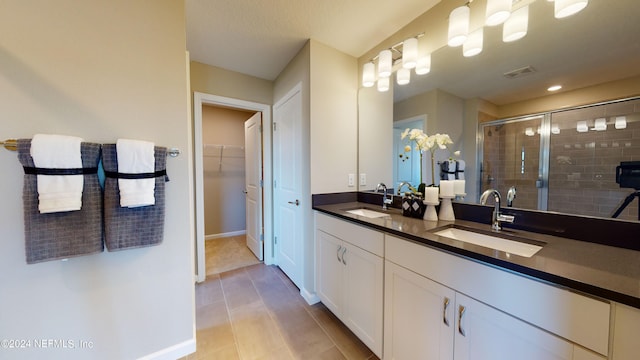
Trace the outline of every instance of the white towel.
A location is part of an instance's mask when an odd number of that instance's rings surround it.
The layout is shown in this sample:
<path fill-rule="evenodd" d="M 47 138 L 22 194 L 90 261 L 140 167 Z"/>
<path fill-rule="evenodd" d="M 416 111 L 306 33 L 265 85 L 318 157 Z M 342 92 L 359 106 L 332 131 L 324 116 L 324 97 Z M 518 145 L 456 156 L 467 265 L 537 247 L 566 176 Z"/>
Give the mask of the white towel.
<path fill-rule="evenodd" d="M 118 168 L 118 173 L 132 174 L 153 173 L 155 170 L 154 143 L 145 141 L 124 139 L 118 139 L 116 143 L 116 148 Z M 154 194 L 155 186 L 155 178 L 149 178 L 145 179 L 118 179 L 120 195 L 120 207 L 135 207 L 153 205 L 155 204 L 155 198 Z"/>
<path fill-rule="evenodd" d="M 84 181 L 84 175 L 37 175 L 38 205 L 40 213 L 50 213 L 81 210 L 82 205 L 82 196 Z M 36 168 L 59 169 L 65 169 L 82 168 L 81 148 L 82 138 L 69 136 L 57 135 L 37 134 L 32 138 L 30 152 Z"/>

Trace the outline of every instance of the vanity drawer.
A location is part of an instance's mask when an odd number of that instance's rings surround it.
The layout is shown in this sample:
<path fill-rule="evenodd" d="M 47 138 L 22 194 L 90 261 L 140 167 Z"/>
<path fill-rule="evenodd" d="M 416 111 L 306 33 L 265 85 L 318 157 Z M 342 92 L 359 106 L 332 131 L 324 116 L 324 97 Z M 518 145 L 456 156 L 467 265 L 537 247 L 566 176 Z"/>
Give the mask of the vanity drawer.
<path fill-rule="evenodd" d="M 331 216 L 316 212 L 316 228 L 323 231 L 360 248 L 382 257 L 384 253 L 384 238 L 383 233 L 360 226 Z"/>

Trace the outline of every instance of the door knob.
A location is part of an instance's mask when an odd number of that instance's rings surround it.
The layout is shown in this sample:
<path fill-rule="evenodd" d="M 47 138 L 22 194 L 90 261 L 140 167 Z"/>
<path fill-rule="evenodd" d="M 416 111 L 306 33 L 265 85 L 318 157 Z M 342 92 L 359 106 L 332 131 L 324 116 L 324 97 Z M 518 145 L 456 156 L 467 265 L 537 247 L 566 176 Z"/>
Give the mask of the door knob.
<path fill-rule="evenodd" d="M 289 204 L 293 204 L 294 205 L 299 206 L 300 203 L 298 199 L 296 199 L 295 202 L 289 201 L 288 202 Z"/>

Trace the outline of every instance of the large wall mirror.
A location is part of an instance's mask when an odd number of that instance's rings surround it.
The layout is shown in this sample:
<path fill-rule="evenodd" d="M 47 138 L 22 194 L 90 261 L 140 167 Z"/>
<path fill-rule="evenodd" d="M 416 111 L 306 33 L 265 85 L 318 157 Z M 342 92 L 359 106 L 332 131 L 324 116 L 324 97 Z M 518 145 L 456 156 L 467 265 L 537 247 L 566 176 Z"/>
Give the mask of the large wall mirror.
<path fill-rule="evenodd" d="M 448 133 L 454 141 L 451 151 L 460 150 L 466 163 L 467 195 L 464 201 L 477 202 L 481 191 L 492 184 L 486 182 L 491 177 L 498 188 L 498 176 L 489 174 L 480 144 L 490 136 L 494 141 L 503 133 L 514 133 L 512 147 L 525 148 L 527 156 L 536 152 L 535 161 L 523 163 L 530 179 L 519 178 L 517 199 L 512 206 L 610 218 L 611 211 L 620 206 L 631 189 L 620 188 L 612 171 L 622 161 L 640 161 L 640 142 L 637 101 L 625 101 L 627 128 L 614 135 L 615 119 L 613 108 L 623 106 L 618 100 L 640 96 L 640 8 L 635 0 L 615 0 L 615 6 L 608 0 L 590 0 L 588 6 L 577 14 L 561 19 L 554 18 L 554 3 L 546 0 L 521 0 L 513 2 L 513 10 L 528 6 L 529 17 L 527 35 L 516 42 L 505 43 L 502 39 L 502 26 L 484 27 L 483 51 L 474 57 L 463 57 L 462 48 L 446 46 L 448 14 L 466 1 L 444 0 L 359 59 L 360 68 L 382 50 L 422 32 L 421 45 L 431 52 L 431 73 L 418 76 L 412 73 L 409 85 L 397 85 L 394 73 L 391 78 L 393 84 L 388 92 L 378 93 L 376 88 L 359 88 L 359 172 L 367 174 L 369 182 L 358 190 L 371 190 L 379 180 L 396 189 L 394 158 L 397 154 L 394 144 L 394 123 L 424 117 L 426 133 Z M 581 186 L 594 187 L 598 183 L 587 179 L 599 174 L 573 170 L 563 159 L 574 163 L 579 156 L 576 145 L 597 147 L 580 162 L 593 169 L 605 165 L 598 171 L 607 177 L 606 188 L 599 189 L 598 198 L 608 203 L 606 210 L 584 213 L 584 206 L 569 203 L 577 194 L 568 195 L 576 185 L 575 179 L 580 176 Z M 471 15 L 470 30 L 482 27 L 486 0 L 474 0 L 469 4 Z M 495 174 L 516 173 L 522 170 L 523 162 L 510 164 L 494 161 L 489 165 Z M 621 219 L 638 221 L 635 201 L 627 207 L 636 209 L 620 215 Z M 625 156 L 608 159 L 606 165 L 602 163 L 616 145 L 625 152 Z M 597 118 L 607 118 L 607 131 L 593 131 Z M 589 130 L 578 140 L 577 121 L 587 121 Z M 559 83 L 564 88 L 554 93 L 548 92 L 546 88 Z M 563 128 L 557 136 L 550 131 L 555 124 Z M 586 106 L 606 103 L 613 100 L 616 104 L 600 107 Z M 613 140 L 617 135 L 629 137 L 625 140 Z M 550 134 L 543 139 L 539 130 Z M 445 158 L 451 155 L 445 151 L 440 157 Z M 554 180 L 558 193 L 551 189 Z"/>

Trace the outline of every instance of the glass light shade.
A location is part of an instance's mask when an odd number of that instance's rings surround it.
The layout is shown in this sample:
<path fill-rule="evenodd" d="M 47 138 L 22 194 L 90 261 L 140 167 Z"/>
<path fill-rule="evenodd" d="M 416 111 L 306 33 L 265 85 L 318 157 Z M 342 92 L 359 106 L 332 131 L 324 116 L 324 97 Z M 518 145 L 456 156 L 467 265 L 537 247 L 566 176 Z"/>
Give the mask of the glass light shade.
<path fill-rule="evenodd" d="M 589 128 L 588 130 L 587 122 L 585 121 L 578 121 L 577 124 L 577 131 L 582 133 L 583 132 L 588 132 Z"/>
<path fill-rule="evenodd" d="M 410 69 L 405 68 L 401 68 L 396 72 L 396 76 L 397 84 L 400 85 L 405 85 L 409 83 L 410 81 L 410 73 L 411 73 Z"/>
<path fill-rule="evenodd" d="M 431 64 L 431 54 L 427 54 L 424 56 L 422 56 L 418 58 L 415 70 L 416 75 L 422 75 L 426 74 L 430 72 Z"/>
<path fill-rule="evenodd" d="M 598 118 L 596 119 L 595 120 L 595 124 L 594 126 L 596 131 L 605 131 L 607 128 L 606 119 L 604 118 Z"/>
<path fill-rule="evenodd" d="M 455 9 L 451 12 L 449 17 L 448 38 L 448 45 L 452 47 L 456 47 L 462 45 L 466 39 L 468 34 L 469 27 L 469 23 L 470 11 L 468 6 L 462 6 Z"/>
<path fill-rule="evenodd" d="M 410 69 L 415 68 L 417 63 L 418 53 L 418 38 L 408 38 L 403 43 L 402 58 L 402 62 L 403 68 Z"/>
<path fill-rule="evenodd" d="M 529 127 L 525 129 L 525 135 L 528 136 L 533 136 L 535 135 L 535 131 L 534 133 L 533 128 Z"/>
<path fill-rule="evenodd" d="M 558 19 L 570 16 L 580 11 L 585 8 L 588 4 L 588 0 L 555 0 L 554 6 L 554 10 L 555 18 L 559 18 Z"/>
<path fill-rule="evenodd" d="M 378 91 L 383 92 L 385 92 L 389 90 L 390 86 L 390 79 L 389 77 L 385 77 L 383 78 L 379 78 L 377 82 L 377 87 Z"/>
<path fill-rule="evenodd" d="M 528 22 L 529 6 L 527 5 L 513 12 L 509 18 L 503 25 L 503 42 L 512 42 L 518 40 L 522 38 L 527 34 L 528 28 Z"/>
<path fill-rule="evenodd" d="M 626 116 L 619 116 L 615 118 L 615 128 L 618 129 L 625 129 L 627 126 Z"/>
<path fill-rule="evenodd" d="M 485 24 L 488 26 L 493 26 L 501 24 L 505 22 L 509 17 L 511 13 L 512 0 L 488 0 L 486 9 Z"/>
<path fill-rule="evenodd" d="M 551 133 L 554 134 L 560 134 L 560 129 L 558 125 L 552 125 L 551 129 Z"/>
<path fill-rule="evenodd" d="M 372 87 L 375 83 L 375 66 L 373 62 L 369 62 L 363 65 L 362 85 L 365 87 Z"/>
<path fill-rule="evenodd" d="M 463 45 L 463 56 L 467 57 L 471 57 L 476 55 L 482 52 L 483 46 L 483 28 L 479 28 L 481 29 L 476 30 L 469 34 L 467 39 Z"/>
<path fill-rule="evenodd" d="M 379 53 L 378 60 L 378 76 L 381 78 L 387 78 L 391 75 L 392 71 L 392 55 L 391 50 L 387 49 L 383 50 Z"/>

